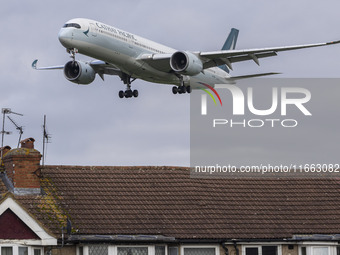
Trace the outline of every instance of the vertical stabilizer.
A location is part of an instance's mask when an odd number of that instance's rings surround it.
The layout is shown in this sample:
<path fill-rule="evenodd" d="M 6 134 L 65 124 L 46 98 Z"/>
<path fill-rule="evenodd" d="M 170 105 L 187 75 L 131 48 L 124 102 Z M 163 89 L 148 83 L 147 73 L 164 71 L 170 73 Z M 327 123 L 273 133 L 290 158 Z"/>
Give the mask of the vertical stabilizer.
<path fill-rule="evenodd" d="M 236 46 L 238 36 L 239 32 L 239 30 L 232 28 L 227 39 L 224 44 L 222 48 L 222 50 L 234 50 Z M 222 65 L 218 67 L 225 71 L 229 73 L 229 70 L 227 66 L 226 65 Z"/>

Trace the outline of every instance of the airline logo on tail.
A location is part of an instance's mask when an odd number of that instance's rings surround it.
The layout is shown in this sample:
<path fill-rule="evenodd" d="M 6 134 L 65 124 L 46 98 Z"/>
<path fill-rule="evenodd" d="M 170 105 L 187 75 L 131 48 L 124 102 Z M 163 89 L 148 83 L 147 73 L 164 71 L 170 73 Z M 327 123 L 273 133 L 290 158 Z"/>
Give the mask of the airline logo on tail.
<path fill-rule="evenodd" d="M 236 47 L 237 40 L 238 38 L 239 30 L 232 28 L 230 33 L 222 48 L 222 50 L 234 50 Z M 222 65 L 218 67 L 228 73 L 230 72 L 228 67 L 226 65 Z"/>

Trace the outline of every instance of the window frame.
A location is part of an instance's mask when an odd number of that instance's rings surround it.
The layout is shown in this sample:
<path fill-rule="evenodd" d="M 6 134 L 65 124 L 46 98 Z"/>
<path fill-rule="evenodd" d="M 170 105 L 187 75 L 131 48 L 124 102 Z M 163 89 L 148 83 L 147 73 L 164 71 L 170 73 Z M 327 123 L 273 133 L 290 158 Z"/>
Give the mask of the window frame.
<path fill-rule="evenodd" d="M 166 250 L 166 254 L 168 255 L 169 253 L 170 248 L 172 248 L 176 249 L 176 255 L 179 255 L 180 248 L 178 247 L 180 246 L 168 245 Z"/>
<path fill-rule="evenodd" d="M 15 252 L 14 246 L 10 245 L 1 245 L 0 248 L 0 255 L 2 255 L 2 249 L 5 248 L 11 248 L 12 250 L 12 255 L 15 255 Z M 17 254 L 16 255 L 18 255 L 18 248 L 17 250 Z"/>
<path fill-rule="evenodd" d="M 282 255 L 282 246 L 281 244 L 273 243 L 265 243 L 263 244 L 252 244 L 242 245 L 242 254 L 245 255 L 246 255 L 246 248 L 257 248 L 258 250 L 258 255 L 262 255 L 262 246 L 276 246 L 277 248 L 277 255 Z"/>
<path fill-rule="evenodd" d="M 34 255 L 34 249 L 39 249 L 41 254 L 42 255 L 44 255 L 44 247 L 40 246 L 35 246 L 27 245 L 8 243 L 0 243 L 0 255 L 1 255 L 1 248 L 4 247 L 11 247 L 12 249 L 12 254 L 15 255 L 19 255 L 19 248 L 27 248 L 27 255 Z"/>
<path fill-rule="evenodd" d="M 186 248 L 196 248 L 194 249 L 201 248 L 215 248 L 215 255 L 220 255 L 220 246 L 218 245 L 181 245 L 180 248 L 180 253 L 181 255 L 185 255 L 184 250 Z"/>
<path fill-rule="evenodd" d="M 302 248 L 305 247 L 306 249 L 306 255 L 313 255 L 313 249 L 316 248 L 328 248 L 328 255 L 336 255 L 337 253 L 337 245 L 327 244 L 301 244 L 303 245 L 299 245 L 298 254 L 299 255 L 303 254 L 302 253 Z"/>
<path fill-rule="evenodd" d="M 129 247 L 133 248 L 144 247 L 148 248 L 148 255 L 155 255 L 155 252 L 156 246 L 164 246 L 165 250 L 165 255 L 168 255 L 168 245 L 164 244 L 157 244 L 133 245 L 129 244 L 125 245 L 124 244 L 116 245 L 110 245 L 109 243 L 108 248 L 108 255 L 117 255 L 118 253 L 118 247 Z M 89 246 L 92 246 L 87 244 L 83 244 L 81 245 L 77 245 L 76 248 L 76 255 L 80 255 L 79 248 L 80 247 L 82 247 L 83 251 L 83 255 L 89 255 Z"/>
<path fill-rule="evenodd" d="M 31 247 L 20 245 L 18 245 L 18 255 L 20 255 L 20 251 L 19 253 L 20 248 L 27 248 L 27 255 L 30 255 L 30 250 L 29 252 L 30 248 Z"/>
<path fill-rule="evenodd" d="M 115 245 L 113 248 L 114 253 L 112 254 L 117 255 L 118 255 L 118 250 L 119 246 L 120 248 L 124 247 L 128 248 L 132 248 L 147 247 L 148 249 L 148 255 L 155 254 L 155 246 L 157 245 Z M 150 252 L 153 250 L 153 253 Z M 111 255 L 110 253 L 109 255 Z"/>
<path fill-rule="evenodd" d="M 40 254 L 38 255 L 44 255 L 44 250 L 40 247 L 32 247 L 32 253 L 30 254 L 35 255 L 35 250 L 41 251 L 40 252 Z"/>

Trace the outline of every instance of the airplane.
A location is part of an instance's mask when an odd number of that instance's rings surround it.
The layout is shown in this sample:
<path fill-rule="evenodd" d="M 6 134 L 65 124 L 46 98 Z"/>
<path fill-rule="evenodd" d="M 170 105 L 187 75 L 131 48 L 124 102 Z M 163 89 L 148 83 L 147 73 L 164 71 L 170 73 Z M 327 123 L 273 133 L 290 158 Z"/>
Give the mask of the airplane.
<path fill-rule="evenodd" d="M 71 82 L 84 85 L 90 84 L 94 81 L 97 73 L 104 81 L 104 75 L 118 75 L 126 86 L 126 91 L 120 90 L 118 94 L 120 98 L 138 97 L 138 90 L 132 90 L 131 84 L 134 80 L 139 79 L 155 83 L 174 85 L 172 89 L 173 94 L 191 93 L 192 89 L 213 89 L 216 84 L 229 84 L 241 79 L 277 74 L 279 73 L 263 73 L 239 76 L 232 76 L 228 73 L 233 69 L 232 63 L 251 60 L 260 66 L 259 59 L 269 57 L 276 56 L 278 52 L 338 44 L 340 40 L 323 43 L 252 49 L 235 50 L 239 30 L 232 28 L 221 50 L 206 52 L 197 52 L 178 50 L 171 48 L 95 20 L 76 18 L 68 21 L 61 29 L 58 36 L 60 42 L 71 56 L 72 60 L 63 65 L 58 66 L 42 67 L 37 66 L 38 59 L 33 61 L 32 67 L 37 70 L 44 70 L 63 69 L 65 78 Z M 77 53 L 96 59 L 91 61 L 76 60 Z"/>

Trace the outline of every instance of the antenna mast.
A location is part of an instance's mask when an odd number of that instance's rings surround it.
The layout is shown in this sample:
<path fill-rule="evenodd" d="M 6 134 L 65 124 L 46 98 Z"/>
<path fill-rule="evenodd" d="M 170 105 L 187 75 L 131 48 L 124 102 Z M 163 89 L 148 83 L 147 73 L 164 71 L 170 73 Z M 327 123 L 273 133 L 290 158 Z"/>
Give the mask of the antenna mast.
<path fill-rule="evenodd" d="M 7 117 L 13 124 L 19 132 L 19 138 L 17 148 L 19 148 L 19 146 L 23 132 L 23 127 L 18 125 L 17 124 L 10 116 L 7 116 Z"/>
<path fill-rule="evenodd" d="M 5 131 L 5 118 L 6 114 L 15 114 L 21 116 L 23 116 L 23 114 L 17 113 L 10 110 L 12 109 L 8 108 L 2 108 L 3 120 L 2 126 L 2 130 L 1 132 L 2 136 L 1 147 L 3 147 L 4 143 L 4 136 L 5 134 L 8 135 L 12 133 L 10 132 Z M 3 153 L 1 150 L 1 162 L 3 159 Z"/>
<path fill-rule="evenodd" d="M 44 166 L 45 160 L 45 151 L 46 143 L 47 143 L 51 142 L 49 141 L 51 137 L 48 133 L 47 131 L 46 122 L 46 115 L 44 115 L 43 133 L 43 149 L 42 162 L 42 166 Z"/>

